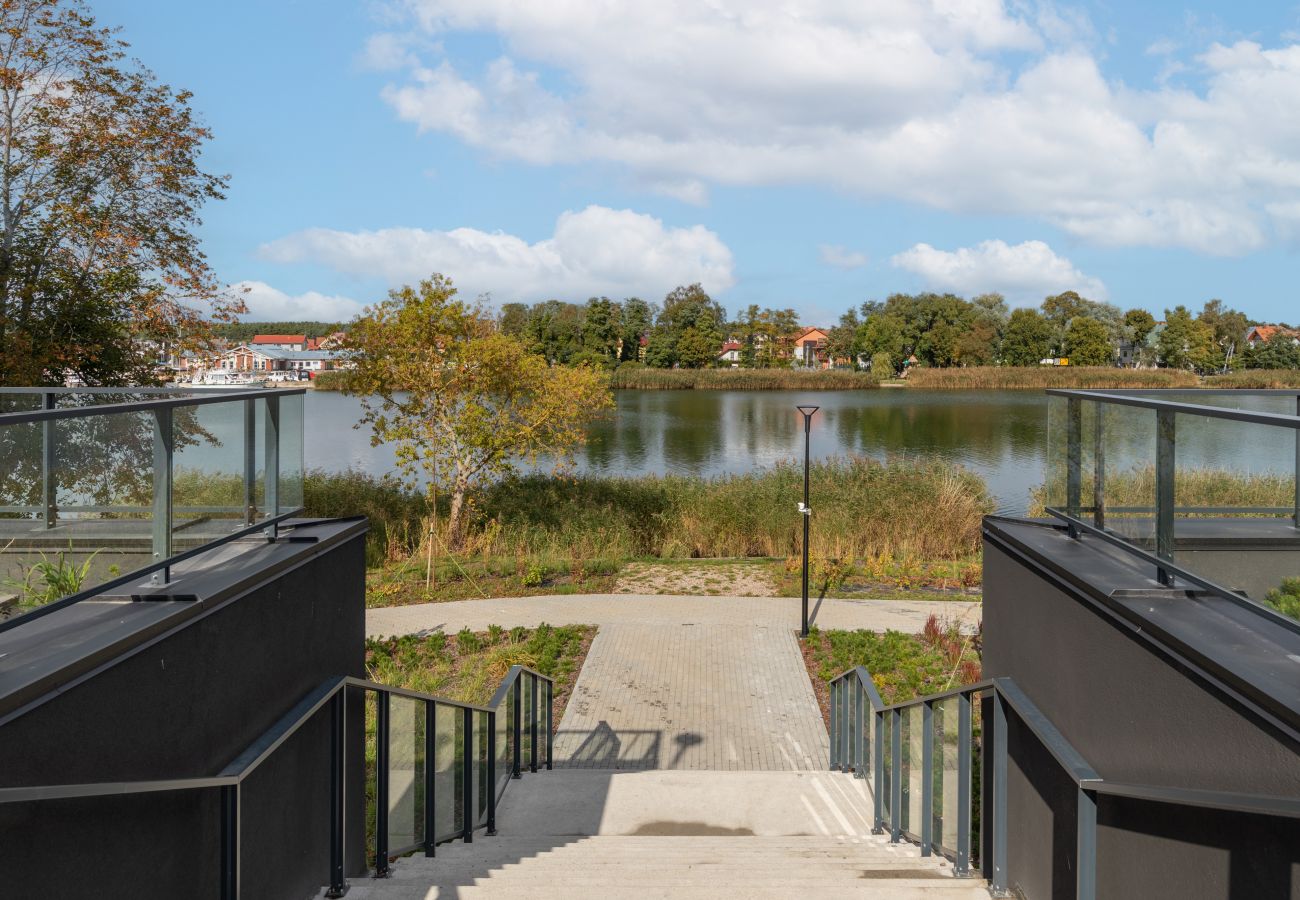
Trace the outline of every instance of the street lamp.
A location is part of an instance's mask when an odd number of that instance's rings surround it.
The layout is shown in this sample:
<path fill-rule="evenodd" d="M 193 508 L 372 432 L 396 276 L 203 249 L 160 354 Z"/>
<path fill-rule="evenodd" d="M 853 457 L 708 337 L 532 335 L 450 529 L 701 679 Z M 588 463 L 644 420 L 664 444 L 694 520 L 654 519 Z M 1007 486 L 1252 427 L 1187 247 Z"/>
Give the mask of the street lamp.
<path fill-rule="evenodd" d="M 809 632 L 808 621 L 809 593 L 809 538 L 811 510 L 809 506 L 809 470 L 811 417 L 820 407 L 799 405 L 795 408 L 804 416 L 805 446 L 804 473 L 804 493 L 803 500 L 799 505 L 799 511 L 803 518 L 802 598 L 802 619 L 801 636 L 806 638 Z"/>

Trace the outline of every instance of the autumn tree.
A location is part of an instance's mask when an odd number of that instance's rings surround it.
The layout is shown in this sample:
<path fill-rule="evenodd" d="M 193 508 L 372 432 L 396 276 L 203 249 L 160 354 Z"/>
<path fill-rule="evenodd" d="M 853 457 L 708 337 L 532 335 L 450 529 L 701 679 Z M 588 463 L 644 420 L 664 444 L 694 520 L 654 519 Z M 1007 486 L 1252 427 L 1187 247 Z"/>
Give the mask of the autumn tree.
<path fill-rule="evenodd" d="M 390 291 L 389 299 L 371 308 L 352 324 L 347 345 L 357 367 L 349 389 L 361 396 L 373 443 L 394 443 L 399 467 L 408 481 L 439 488 L 450 494 L 448 533 L 453 549 L 463 545 L 467 496 L 476 483 L 505 475 L 545 454 L 562 466 L 585 439 L 585 427 L 592 416 L 613 404 L 606 376 L 588 367 L 552 366 L 513 337 L 498 332 L 484 309 L 458 300 L 452 282 L 437 274 L 415 286 Z"/>
<path fill-rule="evenodd" d="M 201 251 L 196 233 L 202 203 L 223 197 L 224 179 L 204 172 L 197 162 L 210 132 L 197 122 L 189 106 L 191 94 L 157 83 L 151 72 L 125 55 L 127 45 L 97 23 L 79 0 L 3 0 L 0 4 L 0 384 L 51 384 L 73 373 L 91 385 L 152 382 L 156 355 L 138 349 L 142 339 L 176 347 L 197 347 L 207 342 L 211 320 L 228 321 L 243 308 L 239 298 L 222 291 Z"/>

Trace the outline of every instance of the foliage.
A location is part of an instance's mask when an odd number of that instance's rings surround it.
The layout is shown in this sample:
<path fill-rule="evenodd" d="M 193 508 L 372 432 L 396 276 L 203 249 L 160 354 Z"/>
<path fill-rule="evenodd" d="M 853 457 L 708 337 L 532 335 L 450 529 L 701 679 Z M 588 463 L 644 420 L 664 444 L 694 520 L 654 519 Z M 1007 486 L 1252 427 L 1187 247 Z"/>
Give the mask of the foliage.
<path fill-rule="evenodd" d="M 1291 336 L 1279 333 L 1252 348 L 1248 349 L 1244 355 L 1246 368 L 1254 370 L 1293 370 L 1300 369 L 1300 347 L 1295 344 Z"/>
<path fill-rule="evenodd" d="M 241 298 L 222 291 L 198 246 L 199 210 L 205 201 L 223 198 L 224 179 L 201 171 L 197 160 L 211 133 L 194 120 L 189 93 L 158 84 L 150 71 L 125 58 L 126 44 L 98 25 L 79 0 L 9 0 L 0 6 L 0 57 L 5 61 L 0 86 L 0 311 L 0 384 L 21 385 L 61 383 L 70 372 L 90 384 L 145 384 L 154 381 L 155 357 L 135 345 L 138 338 L 172 346 L 199 347 L 211 337 L 209 317 L 226 322 L 243 309 Z"/>
<path fill-rule="evenodd" d="M 843 390 L 876 388 L 877 384 L 874 376 L 845 370 L 743 369 L 724 369 L 668 370 L 645 367 L 630 367 L 626 363 L 612 374 L 611 385 L 617 389 L 664 390 L 685 389 L 750 390 Z"/>
<path fill-rule="evenodd" d="M 1089 316 L 1076 316 L 1070 323 L 1066 330 L 1064 352 L 1069 358 L 1072 365 L 1091 366 L 1102 366 L 1112 362 L 1114 357 L 1114 350 L 1105 325 Z"/>
<path fill-rule="evenodd" d="M 1205 386 L 1212 388 L 1231 388 L 1264 390 L 1271 389 L 1300 388 L 1300 369 L 1249 369 L 1210 377 L 1205 380 Z"/>
<path fill-rule="evenodd" d="M 1210 325 L 1193 317 L 1186 307 L 1180 305 L 1171 310 L 1166 310 L 1166 325 L 1157 338 L 1157 347 L 1163 365 L 1172 368 L 1179 368 L 1202 372 L 1211 371 L 1221 365 L 1222 355 L 1214 340 L 1214 331 Z"/>
<path fill-rule="evenodd" d="M 1293 509 L 1295 498 L 1295 485 L 1293 476 L 1259 473 L 1248 473 L 1223 469 L 1190 468 L 1179 470 L 1175 483 L 1175 504 L 1182 507 L 1261 508 Z M 1143 508 L 1154 506 L 1156 494 L 1156 472 L 1154 466 L 1142 466 L 1122 471 L 1107 471 L 1104 484 L 1105 500 L 1109 507 Z M 1058 496 L 1056 486 L 1034 488 L 1030 494 L 1029 516 L 1043 516 L 1050 489 L 1052 498 Z M 1082 489 L 1085 496 L 1092 496 L 1092 478 L 1085 474 Z M 1107 518 L 1118 518 L 1117 513 Z"/>
<path fill-rule="evenodd" d="M 1017 309 L 1010 315 L 1002 345 L 1002 359 L 1009 366 L 1037 366 L 1041 360 L 1050 356 L 1052 345 L 1052 326 L 1037 310 L 1027 309 Z"/>
<path fill-rule="evenodd" d="M 874 354 L 871 359 L 870 373 L 873 379 L 882 380 L 890 379 L 896 376 L 896 368 L 894 362 L 889 353 L 881 351 Z"/>
<path fill-rule="evenodd" d="M 808 640 L 809 653 L 818 678 L 825 682 L 860 664 L 869 671 L 883 701 L 889 705 L 981 680 L 980 634 L 964 635 L 955 622 L 943 622 L 931 614 L 921 634 L 911 635 L 891 630 L 886 632 L 833 630 L 829 631 L 811 630 Z"/>
<path fill-rule="evenodd" d="M 511 473 L 517 464 L 549 454 L 560 466 L 585 438 L 584 426 L 592 416 L 613 403 L 605 377 L 589 368 L 550 367 L 543 358 L 528 352 L 518 340 L 496 331 L 481 308 L 460 302 L 450 281 L 436 274 L 416 287 L 402 287 L 353 323 L 348 343 L 356 366 L 349 388 L 363 395 L 364 421 L 372 426 L 374 443 L 394 442 L 398 465 L 409 484 L 425 478 L 431 489 L 441 488 L 450 494 L 449 539 L 453 548 L 462 544 L 466 495 L 475 484 Z"/>
<path fill-rule="evenodd" d="M 69 560 L 67 555 L 72 552 L 71 543 L 68 551 L 59 551 L 53 558 L 38 550 L 39 560 L 33 563 L 21 582 L 8 582 L 11 586 L 21 591 L 23 605 L 42 605 L 67 597 L 80 591 L 86 582 L 95 558 L 100 551 L 93 552 L 79 565 Z"/>
<path fill-rule="evenodd" d="M 308 471 L 304 480 L 304 510 L 306 515 L 325 518 L 333 518 L 363 515 L 369 519 L 370 530 L 367 537 L 367 564 L 373 566 L 397 555 L 402 555 L 419 545 L 422 519 L 429 511 L 423 496 L 403 488 L 400 483 L 390 478 L 379 478 L 360 471 L 328 472 L 314 468 Z"/>
<path fill-rule="evenodd" d="M 1300 578 L 1289 578 L 1284 580 L 1279 588 L 1271 590 L 1266 594 L 1263 602 L 1279 612 L 1294 619 L 1300 620 Z"/>
<path fill-rule="evenodd" d="M 302 335 L 311 338 L 319 338 L 328 336 L 343 330 L 343 324 L 311 320 L 305 321 L 261 322 L 245 321 L 227 323 L 214 326 L 213 331 L 215 336 L 237 343 L 249 342 L 257 334 Z"/>
<path fill-rule="evenodd" d="M 908 387 L 930 389 L 988 389 L 1099 388 L 1149 388 L 1194 387 L 1200 382 L 1193 373 L 1167 370 L 1141 370 L 1110 367 L 1040 366 L 1030 367 L 990 367 L 959 369 L 917 369 L 908 374 Z"/>

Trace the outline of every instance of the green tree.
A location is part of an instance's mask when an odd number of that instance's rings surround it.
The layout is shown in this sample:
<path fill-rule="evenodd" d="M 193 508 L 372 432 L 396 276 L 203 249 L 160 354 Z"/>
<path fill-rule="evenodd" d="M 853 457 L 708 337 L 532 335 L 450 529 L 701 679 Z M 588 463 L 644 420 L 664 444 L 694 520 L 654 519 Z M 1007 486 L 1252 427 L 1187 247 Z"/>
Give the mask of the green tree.
<path fill-rule="evenodd" d="M 720 342 L 716 339 L 717 331 L 693 326 L 685 329 L 676 342 L 676 362 L 683 368 L 705 368 L 715 364 L 721 350 Z"/>
<path fill-rule="evenodd" d="M 1088 316 L 1080 315 L 1072 319 L 1067 329 L 1065 340 L 1065 352 L 1072 365 L 1097 366 L 1112 364 L 1114 358 L 1114 349 L 1106 325 Z"/>
<path fill-rule="evenodd" d="M 639 298 L 632 297 L 627 299 L 622 303 L 621 344 L 619 356 L 621 360 L 639 360 L 641 339 L 648 336 L 653 325 L 655 312 L 651 304 Z"/>
<path fill-rule="evenodd" d="M 871 374 L 874 379 L 881 381 L 890 379 L 895 377 L 897 369 L 889 353 L 885 352 L 878 352 L 873 355 L 871 359 Z"/>
<path fill-rule="evenodd" d="M 1151 313 L 1143 309 L 1136 308 L 1128 310 L 1124 315 L 1123 324 L 1128 330 L 1126 336 L 1135 344 L 1142 345 L 1155 327 L 1156 322 Z"/>
<path fill-rule="evenodd" d="M 483 308 L 458 301 L 452 282 L 437 274 L 415 286 L 390 291 L 389 299 L 371 308 L 352 324 L 348 345 L 356 365 L 350 389 L 360 395 L 374 443 L 394 443 L 398 466 L 408 482 L 416 485 L 424 475 L 430 490 L 438 488 L 450 493 L 449 540 L 455 549 L 463 544 L 467 494 L 477 483 L 513 472 L 520 462 L 534 462 L 543 454 L 563 465 L 585 438 L 585 426 L 593 415 L 613 404 L 606 376 L 590 368 L 551 366 L 515 339 L 496 330 Z"/>
<path fill-rule="evenodd" d="M 6 0 L 0 4 L 0 384 L 60 384 L 69 372 L 92 384 L 150 383 L 158 353 L 141 351 L 140 340 L 171 349 L 198 349 L 209 343 L 211 323 L 229 321 L 244 308 L 240 297 L 222 289 L 198 246 L 199 211 L 205 202 L 222 198 L 226 179 L 202 171 L 198 158 L 211 133 L 194 119 L 189 93 L 158 84 L 149 70 L 125 58 L 126 44 L 98 24 L 79 0 Z"/>
<path fill-rule="evenodd" d="M 530 351 L 539 355 L 551 363 L 566 364 L 582 347 L 582 332 L 583 310 L 574 304 L 552 299 L 536 304 L 531 308 L 524 331 L 523 340 Z"/>
<path fill-rule="evenodd" d="M 529 317 L 529 308 L 525 303 L 511 302 L 502 305 L 498 317 L 498 326 L 502 333 L 518 338 L 524 338 Z"/>
<path fill-rule="evenodd" d="M 1225 369 L 1235 364 L 1239 349 L 1249 325 L 1248 319 L 1244 313 L 1225 306 L 1221 300 L 1213 299 L 1206 302 L 1197 318 L 1212 330 L 1214 343 L 1222 360 L 1216 367 Z"/>
<path fill-rule="evenodd" d="M 1044 358 L 1050 357 L 1053 328 L 1050 323 L 1036 309 L 1015 309 L 1010 315 L 1002 343 L 1001 354 L 1004 364 L 1015 366 L 1028 366 L 1037 365 Z"/>
<path fill-rule="evenodd" d="M 1261 342 L 1244 354 L 1246 367 L 1253 369 L 1300 369 L 1300 346 L 1295 345 L 1294 338 L 1286 334 L 1279 333 L 1274 335 L 1267 341 Z"/>
<path fill-rule="evenodd" d="M 594 297 L 589 299 L 585 308 L 581 328 L 581 341 L 584 352 L 604 357 L 613 362 L 616 356 L 621 327 L 622 312 L 618 305 L 606 297 Z"/>
<path fill-rule="evenodd" d="M 677 360 L 676 340 L 666 329 L 656 328 L 649 334 L 644 362 L 648 366 L 662 368 L 670 368 L 674 366 Z"/>
<path fill-rule="evenodd" d="M 839 323 L 827 332 L 827 349 L 833 362 L 846 360 L 850 366 L 857 368 L 857 359 L 861 349 L 858 343 L 858 331 L 862 324 L 855 310 L 850 309 L 840 317 Z"/>
<path fill-rule="evenodd" d="M 1185 306 L 1180 305 L 1171 310 L 1166 310 L 1166 325 L 1157 338 L 1157 347 L 1162 364 L 1167 367 L 1205 371 L 1214 367 L 1216 359 L 1220 358 L 1212 329 L 1209 325 L 1194 318 Z"/>

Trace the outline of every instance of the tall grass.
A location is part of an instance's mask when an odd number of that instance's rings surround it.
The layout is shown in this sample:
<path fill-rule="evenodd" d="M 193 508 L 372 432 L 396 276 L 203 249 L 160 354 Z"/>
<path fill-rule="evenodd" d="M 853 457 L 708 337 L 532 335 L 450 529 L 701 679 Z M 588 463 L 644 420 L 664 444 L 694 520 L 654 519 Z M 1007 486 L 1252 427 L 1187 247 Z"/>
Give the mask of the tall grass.
<path fill-rule="evenodd" d="M 1193 373 L 1181 370 L 1123 369 L 1111 367 L 1042 367 L 1001 367 L 923 368 L 911 370 L 907 378 L 908 387 L 931 389 L 997 389 L 1001 390 L 1063 388 L 1123 389 L 1197 387 L 1200 379 Z"/>
<path fill-rule="evenodd" d="M 428 508 L 423 497 L 404 488 L 391 479 L 377 478 L 359 471 L 329 472 L 316 469 L 307 471 L 304 481 L 304 507 L 306 515 L 330 518 L 364 515 L 370 519 L 370 530 L 367 540 L 367 563 L 371 566 L 379 565 L 386 560 L 405 555 L 420 544 L 422 536 L 421 527 Z"/>
<path fill-rule="evenodd" d="M 1175 481 L 1175 506 L 1182 507 L 1264 508 L 1294 509 L 1295 485 L 1294 476 L 1266 473 L 1247 473 L 1215 468 L 1177 470 Z M 1108 507 L 1150 508 L 1154 506 L 1156 494 L 1156 472 L 1154 466 L 1143 466 L 1119 472 L 1107 472 L 1104 486 L 1105 502 Z M 1032 517 L 1043 517 L 1049 496 L 1059 506 L 1059 490 L 1049 490 L 1045 485 L 1031 490 L 1028 514 Z M 1090 476 L 1084 475 L 1081 493 L 1089 506 L 1092 502 L 1093 484 Z M 1151 515 L 1146 512 L 1126 515 Z"/>
<path fill-rule="evenodd" d="M 879 384 L 868 373 L 843 370 L 799 370 L 791 368 L 769 369 L 661 369 L 632 366 L 626 366 L 613 371 L 610 385 L 616 389 L 665 390 L 698 389 L 719 390 L 843 390 L 876 388 Z"/>
<path fill-rule="evenodd" d="M 802 495 L 802 469 L 792 463 L 757 472 L 707 479 L 672 476 L 613 477 L 533 475 L 508 479 L 490 486 L 474 495 L 466 555 L 521 559 L 610 560 L 643 557 L 784 557 L 799 552 L 802 524 L 795 506 Z M 960 559 L 978 551 L 980 518 L 994 506 L 981 478 L 947 463 L 924 459 L 899 459 L 884 463 L 858 456 L 817 463 L 811 470 L 813 521 L 811 553 L 825 558 L 897 558 Z M 380 517 L 389 544 L 371 551 L 371 561 L 418 548 L 422 532 L 423 500 L 404 496 L 392 485 L 355 472 L 335 476 L 313 471 L 308 478 L 308 510 L 319 515 L 371 514 Z"/>
<path fill-rule="evenodd" d="M 1266 390 L 1273 389 L 1300 388 L 1300 370 L 1284 369 L 1280 370 L 1244 370 L 1221 375 L 1207 377 L 1204 382 L 1204 387 Z"/>

